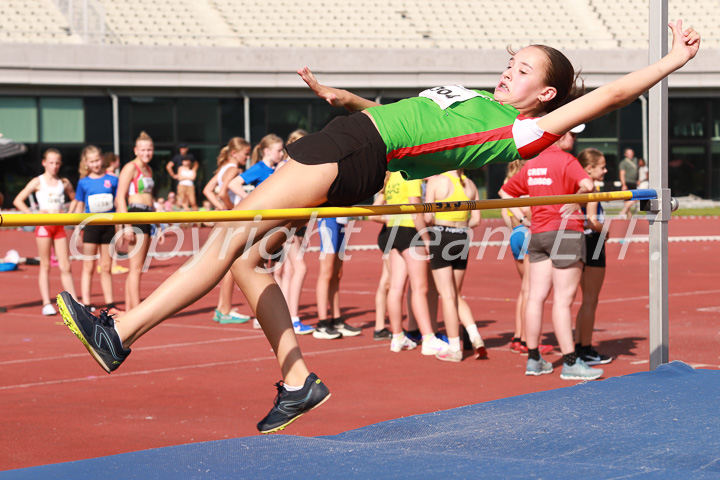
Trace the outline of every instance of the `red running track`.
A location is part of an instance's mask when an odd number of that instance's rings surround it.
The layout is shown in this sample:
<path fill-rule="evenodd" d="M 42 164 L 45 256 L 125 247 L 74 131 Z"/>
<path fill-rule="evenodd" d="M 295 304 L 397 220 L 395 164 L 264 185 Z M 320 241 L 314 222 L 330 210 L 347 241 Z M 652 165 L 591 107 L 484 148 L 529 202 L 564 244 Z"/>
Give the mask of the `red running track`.
<path fill-rule="evenodd" d="M 210 320 L 217 298 L 217 289 L 136 342 L 131 358 L 115 373 L 106 376 L 58 317 L 41 317 L 36 266 L 22 266 L 19 271 L 0 273 L 0 304 L 9 309 L 0 315 L 0 432 L 0 470 L 54 463 L 187 443 L 256 435 L 255 425 L 271 407 L 279 374 L 277 364 L 262 334 L 248 325 L 217 325 Z M 307 436 L 328 435 L 399 417 L 432 412 L 527 393 L 571 386 L 556 373 L 537 378 L 523 376 L 526 357 L 509 352 L 508 345 L 514 326 L 514 301 L 520 284 L 509 254 L 500 259 L 501 246 L 486 247 L 481 260 L 471 260 L 464 292 L 489 349 L 490 360 L 476 361 L 468 357 L 460 364 L 444 363 L 415 351 L 391 353 L 386 342 L 373 341 L 374 295 L 380 271 L 379 250 L 351 251 L 341 285 L 343 310 L 349 323 L 364 327 L 362 336 L 330 341 L 301 336 L 300 343 L 309 365 L 329 386 L 334 396 L 324 406 L 293 424 L 284 433 Z M 720 235 L 720 223 L 715 219 L 674 219 L 670 224 L 670 237 L 689 237 L 670 244 L 670 360 L 681 360 L 699 368 L 720 369 L 720 284 L 715 260 L 720 253 L 720 241 L 691 241 L 691 237 Z M 617 358 L 605 368 L 607 378 L 648 370 L 648 243 L 609 243 L 607 276 L 598 311 L 596 346 L 602 352 Z M 36 256 L 33 234 L 2 229 L 0 233 L 0 255 L 14 247 L 24 256 Z M 317 253 L 307 253 L 309 272 L 303 292 L 301 316 L 310 323 L 315 323 L 314 286 L 317 274 Z M 147 294 L 183 262 L 182 258 L 153 262 L 144 277 L 143 294 Z M 373 244 L 379 226 L 364 221 L 350 245 Z M 610 237 L 622 238 L 629 222 L 615 220 Z M 547 304 L 544 341 L 555 344 Z M 491 219 L 476 229 L 475 240 L 481 240 L 484 227 L 499 228 L 500 222 Z M 113 276 L 116 298 L 123 298 L 124 276 Z M 56 268 L 52 271 L 51 292 L 61 289 Z M 640 236 L 647 233 L 647 222 L 639 221 L 633 233 Z M 235 293 L 235 305 L 246 311 L 241 294 Z M 73 262 L 78 289 L 80 264 Z M 561 359 L 557 351 L 550 357 L 558 367 Z M 93 290 L 99 303 L 101 299 L 97 282 Z M 470 258 L 477 258 L 479 249 L 472 248 Z M 617 259 L 624 247 L 628 247 L 624 259 Z M 191 248 L 188 237 L 183 248 Z"/>

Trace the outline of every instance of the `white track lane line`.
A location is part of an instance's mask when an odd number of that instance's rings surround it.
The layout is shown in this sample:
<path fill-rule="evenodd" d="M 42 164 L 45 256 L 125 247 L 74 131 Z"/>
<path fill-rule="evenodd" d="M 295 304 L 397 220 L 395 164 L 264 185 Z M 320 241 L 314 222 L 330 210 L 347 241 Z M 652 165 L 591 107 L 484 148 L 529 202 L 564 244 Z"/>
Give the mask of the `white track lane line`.
<path fill-rule="evenodd" d="M 126 377 L 151 374 L 173 372 L 177 371 L 234 365 L 253 362 L 270 361 L 276 361 L 274 354 L 269 356 L 259 357 L 229 361 L 189 365 L 176 367 L 146 370 L 128 373 L 113 374 L 112 377 Z M 0 386 L 0 391 L 27 388 L 66 384 L 87 381 L 107 379 L 111 375 L 103 375 L 101 376 L 90 376 L 51 381 L 12 385 Z M 371 345 L 355 347 L 308 352 L 304 352 L 305 357 L 317 356 L 359 350 L 366 350 L 378 348 L 388 348 L 386 341 L 377 345 Z M 145 347 L 145 349 L 154 348 L 164 348 L 162 347 Z M 59 357 L 62 358 L 70 358 L 68 357 Z"/>

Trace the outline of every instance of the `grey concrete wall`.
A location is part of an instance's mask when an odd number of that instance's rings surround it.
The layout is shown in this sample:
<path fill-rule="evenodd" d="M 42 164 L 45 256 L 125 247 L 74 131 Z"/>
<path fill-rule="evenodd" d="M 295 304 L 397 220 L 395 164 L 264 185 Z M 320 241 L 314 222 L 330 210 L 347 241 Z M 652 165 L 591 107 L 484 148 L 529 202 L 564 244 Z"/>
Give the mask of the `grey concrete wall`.
<path fill-rule="evenodd" d="M 157 47 L 81 45 L 38 45 L 4 43 L 0 49 L 0 84 L 3 90 L 59 88 L 100 88 L 154 90 L 175 89 L 179 92 L 201 90 L 304 90 L 304 85 L 294 70 L 308 64 L 326 84 L 351 88 L 381 91 L 410 90 L 451 82 L 477 88 L 493 88 L 497 82 L 500 73 L 507 64 L 508 54 L 502 50 L 378 49 L 332 49 Z M 647 52 L 640 50 L 612 51 L 565 51 L 577 69 L 581 70 L 588 87 L 595 87 L 647 64 Z M 683 69 L 670 77 L 670 88 L 720 90 L 720 50 L 702 50 L 697 58 Z"/>

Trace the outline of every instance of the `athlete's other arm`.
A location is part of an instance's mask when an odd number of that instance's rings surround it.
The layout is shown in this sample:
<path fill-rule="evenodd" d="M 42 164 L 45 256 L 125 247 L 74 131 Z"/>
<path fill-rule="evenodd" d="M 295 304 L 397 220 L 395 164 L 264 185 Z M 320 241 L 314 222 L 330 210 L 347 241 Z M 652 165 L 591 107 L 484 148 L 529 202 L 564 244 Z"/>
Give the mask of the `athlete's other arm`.
<path fill-rule="evenodd" d="M 600 87 L 549 113 L 540 119 L 537 124 L 544 131 L 558 135 L 562 135 L 579 124 L 586 123 L 605 114 L 629 104 L 665 77 L 682 67 L 697 54 L 700 44 L 700 35 L 691 27 L 682 32 L 682 20 L 669 24 L 673 37 L 672 49 L 666 56 L 653 64 L 631 73 Z"/>
<path fill-rule="evenodd" d="M 314 75 L 307 66 L 297 70 L 297 72 L 309 87 L 319 97 L 325 100 L 331 105 L 337 107 L 343 107 L 352 112 L 366 109 L 367 108 L 380 105 L 379 103 L 360 97 L 346 90 L 329 87 L 319 84 Z"/>

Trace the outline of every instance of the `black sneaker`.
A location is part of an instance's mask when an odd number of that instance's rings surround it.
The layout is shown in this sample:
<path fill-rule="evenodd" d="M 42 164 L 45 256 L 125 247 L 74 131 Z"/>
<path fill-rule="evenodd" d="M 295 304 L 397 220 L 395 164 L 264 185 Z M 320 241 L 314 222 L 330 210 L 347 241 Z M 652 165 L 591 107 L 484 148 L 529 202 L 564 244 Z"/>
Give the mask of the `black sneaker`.
<path fill-rule="evenodd" d="M 322 320 L 318 322 L 318 323 L 313 334 L 313 338 L 324 339 L 337 339 L 342 337 L 342 335 L 339 331 L 334 328 L 330 320 Z"/>
<path fill-rule="evenodd" d="M 114 327 L 114 319 L 103 309 L 98 317 L 92 314 L 88 308 L 76 302 L 68 292 L 62 292 L 57 297 L 57 305 L 65 323 L 73 333 L 77 336 L 100 366 L 108 373 L 118 368 L 131 352 L 131 350 L 124 348 L 120 339 Z"/>
<path fill-rule="evenodd" d="M 256 425 L 258 429 L 262 434 L 272 433 L 283 429 L 305 413 L 319 406 L 330 398 L 331 394 L 323 382 L 312 372 L 307 378 L 302 389 L 297 391 L 289 392 L 285 389 L 282 381 L 275 384 L 278 391 L 273 407 L 265 418 Z"/>
<path fill-rule="evenodd" d="M 612 357 L 600 354 L 596 351 L 590 347 L 584 347 L 581 351 L 579 356 L 588 366 L 597 365 L 607 364 L 613 361 Z"/>
<path fill-rule="evenodd" d="M 385 340 L 389 340 L 393 337 L 391 333 L 387 328 L 383 328 L 382 330 L 375 330 L 373 334 L 373 339 L 379 341 Z"/>
<path fill-rule="evenodd" d="M 336 318 L 332 320 L 332 327 L 343 335 L 349 337 L 361 335 L 361 328 L 354 327 L 344 322 L 342 318 Z"/>

